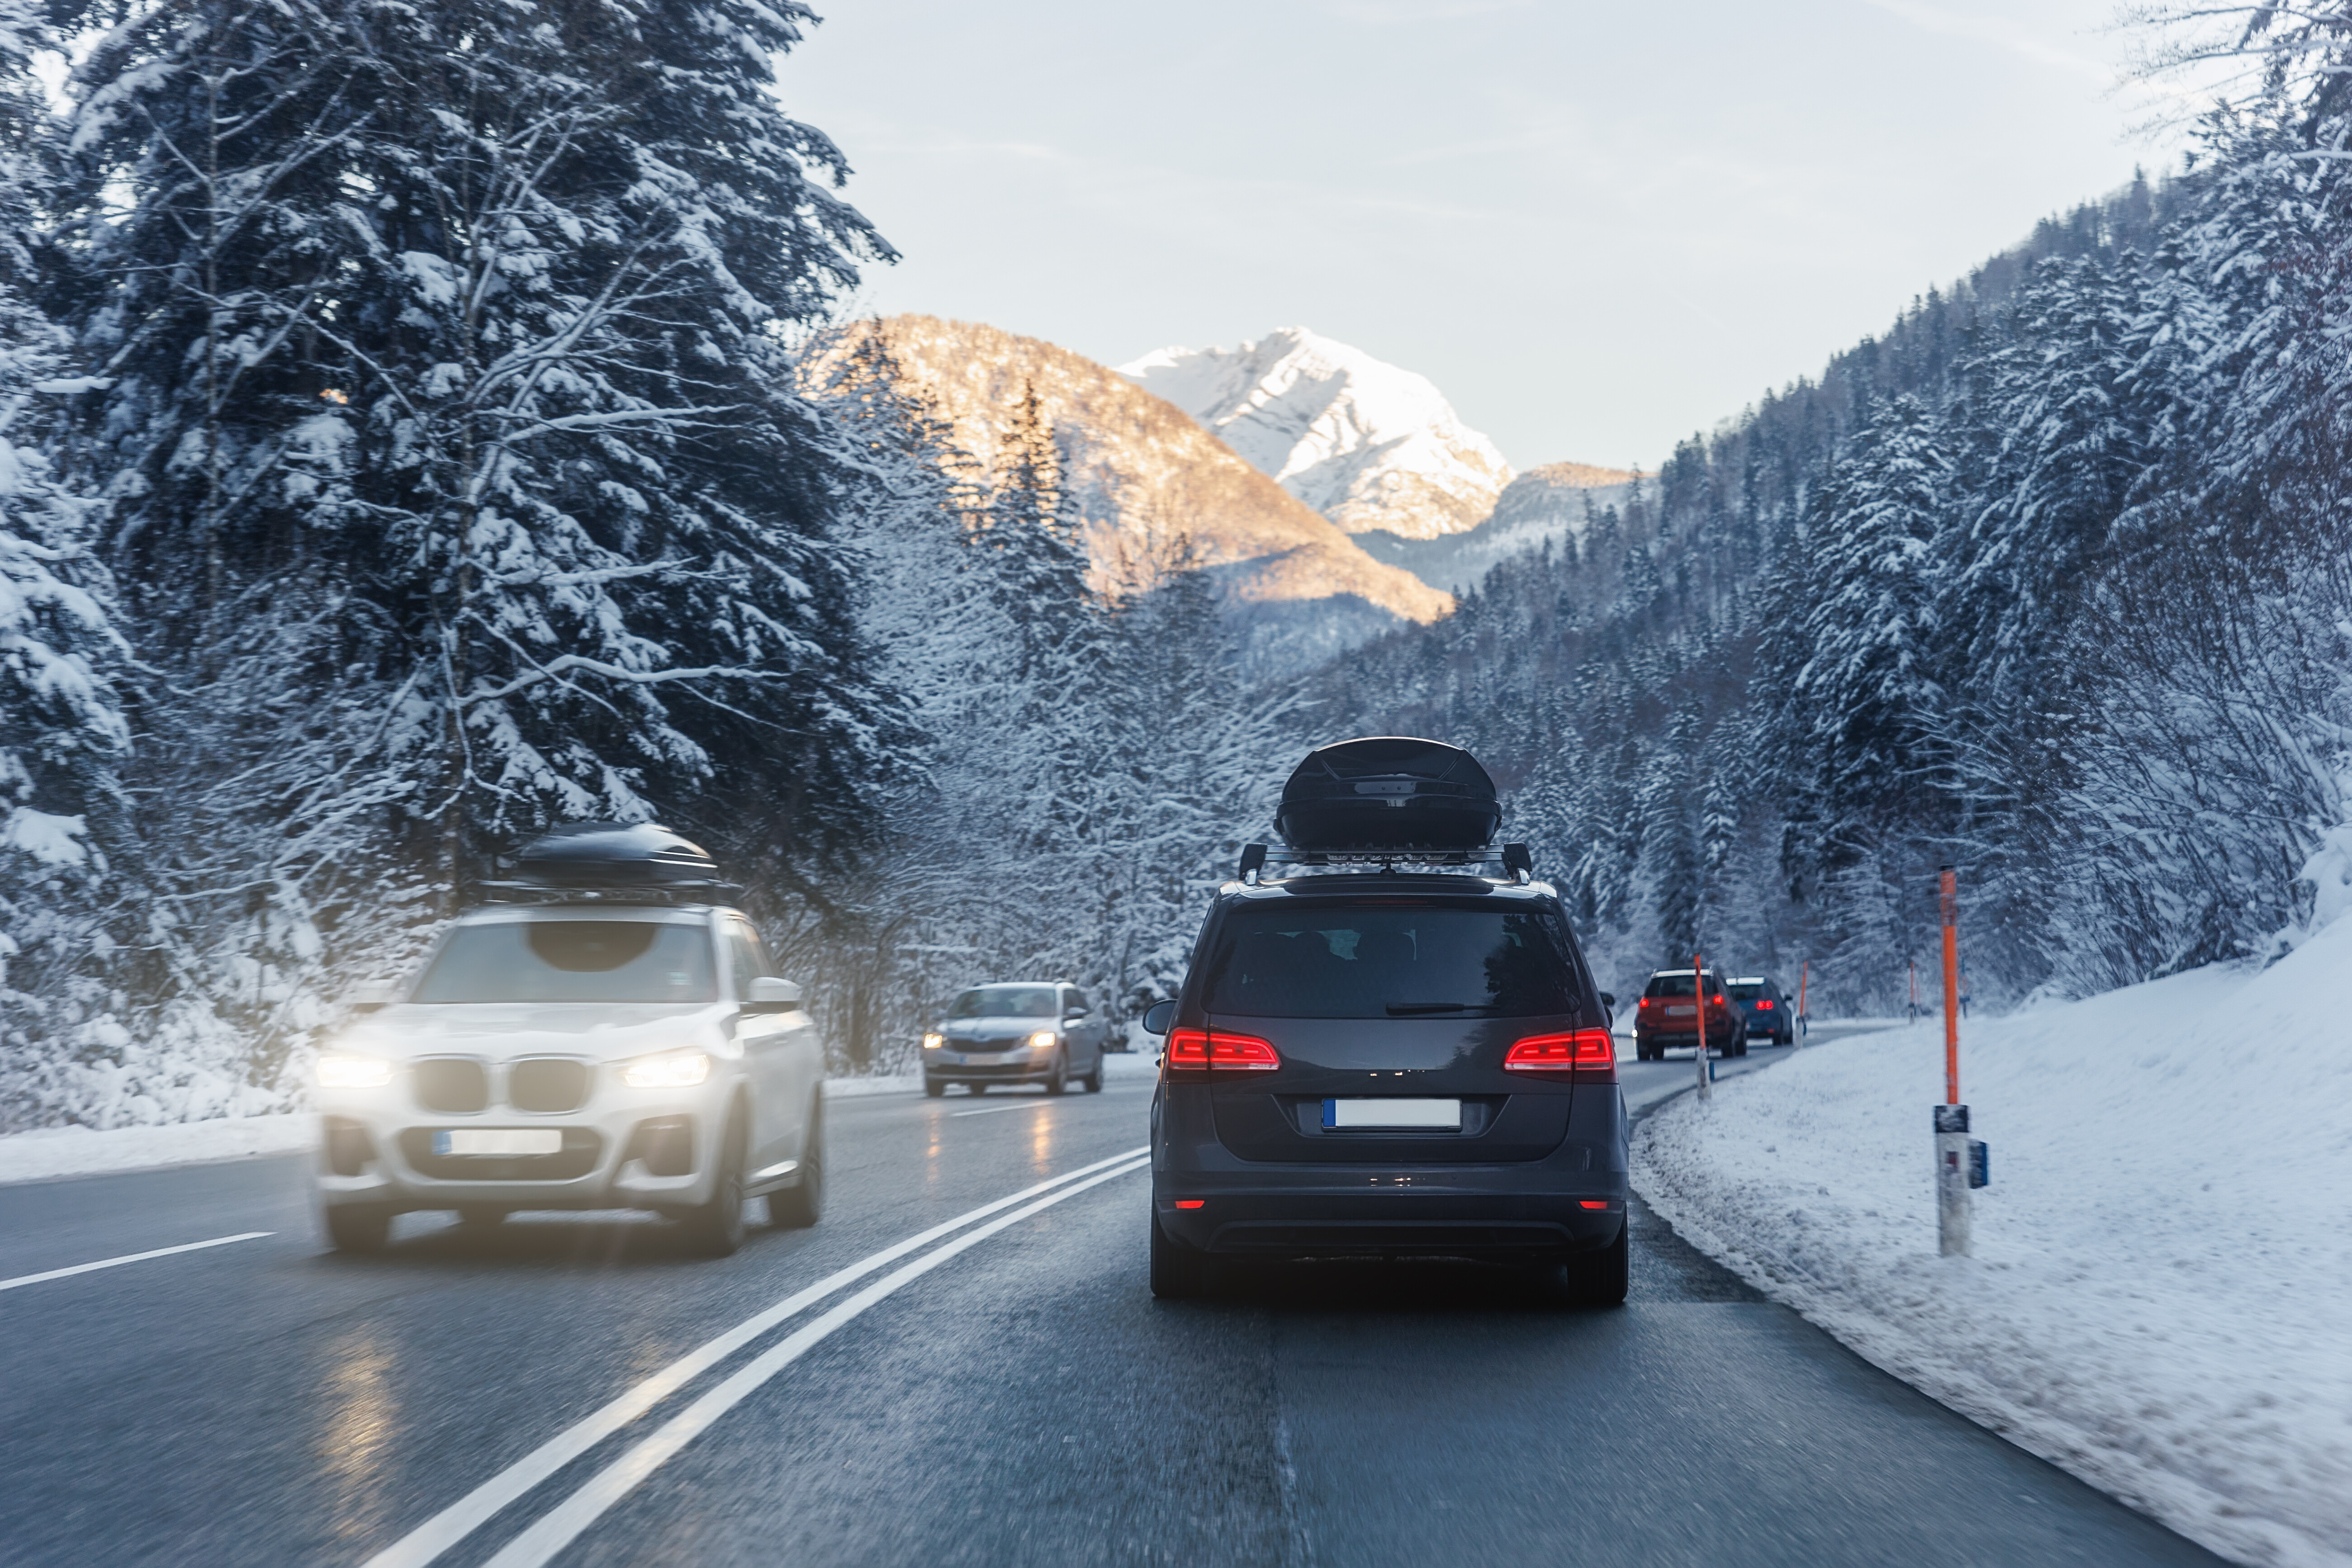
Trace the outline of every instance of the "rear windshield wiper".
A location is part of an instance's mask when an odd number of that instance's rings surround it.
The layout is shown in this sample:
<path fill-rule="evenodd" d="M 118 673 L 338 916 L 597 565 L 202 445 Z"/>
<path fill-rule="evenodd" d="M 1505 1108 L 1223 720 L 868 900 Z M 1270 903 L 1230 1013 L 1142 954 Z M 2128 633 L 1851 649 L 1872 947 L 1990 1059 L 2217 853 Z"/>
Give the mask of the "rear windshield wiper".
<path fill-rule="evenodd" d="M 1385 1009 L 1391 1016 L 1402 1016 L 1483 1010 L 1479 1005 L 1456 1002 L 1430 1001 L 1426 1002 L 1390 1002 L 1385 1005 Z"/>

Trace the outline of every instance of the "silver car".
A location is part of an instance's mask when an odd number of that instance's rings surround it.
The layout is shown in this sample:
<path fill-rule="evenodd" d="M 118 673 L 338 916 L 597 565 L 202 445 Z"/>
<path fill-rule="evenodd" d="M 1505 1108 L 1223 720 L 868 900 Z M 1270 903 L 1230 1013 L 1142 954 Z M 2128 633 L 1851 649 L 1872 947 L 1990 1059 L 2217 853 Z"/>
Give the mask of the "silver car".
<path fill-rule="evenodd" d="M 1048 1095 L 1059 1095 L 1073 1079 L 1093 1093 L 1101 1090 L 1108 1020 L 1093 1010 L 1083 992 L 1067 982 L 993 983 L 962 992 L 922 1038 L 924 1092 L 937 1099 L 952 1083 L 962 1083 L 975 1095 L 999 1083 L 1041 1083 Z"/>
<path fill-rule="evenodd" d="M 698 1249 L 723 1256 L 740 1244 L 745 1199 L 764 1192 L 775 1224 L 811 1225 L 819 1217 L 824 1181 L 823 1056 L 797 985 L 776 975 L 749 920 L 732 909 L 705 904 L 558 901 L 478 909 L 456 921 L 418 974 L 343 1029 L 318 1060 L 318 1091 L 324 1137 L 316 1186 L 329 1238 L 347 1252 L 381 1249 L 393 1215 L 411 1210 L 454 1210 L 469 1222 L 494 1223 L 514 1210 L 634 1208 L 660 1211 L 687 1227 Z"/>

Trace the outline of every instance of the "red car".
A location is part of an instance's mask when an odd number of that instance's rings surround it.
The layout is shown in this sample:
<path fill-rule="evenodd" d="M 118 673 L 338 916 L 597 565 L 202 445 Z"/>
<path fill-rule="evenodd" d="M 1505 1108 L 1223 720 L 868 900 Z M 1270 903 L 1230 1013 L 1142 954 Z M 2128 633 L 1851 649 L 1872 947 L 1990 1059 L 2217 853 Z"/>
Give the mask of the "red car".
<path fill-rule="evenodd" d="M 1728 998 L 1722 978 L 1714 971 L 1705 973 L 1699 997 L 1694 998 L 1692 970 L 1664 970 L 1653 973 L 1638 1004 L 1635 1028 L 1637 1060 L 1663 1059 L 1667 1048 L 1697 1048 L 1703 1014 L 1706 1044 L 1727 1058 L 1746 1055 L 1746 1030 L 1741 1012 Z"/>

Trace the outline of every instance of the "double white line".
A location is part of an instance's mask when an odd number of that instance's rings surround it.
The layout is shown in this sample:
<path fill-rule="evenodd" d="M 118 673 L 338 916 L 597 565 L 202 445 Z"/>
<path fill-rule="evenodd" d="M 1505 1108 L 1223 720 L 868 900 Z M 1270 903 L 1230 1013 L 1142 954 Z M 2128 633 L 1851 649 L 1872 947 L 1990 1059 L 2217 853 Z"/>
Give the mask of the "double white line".
<path fill-rule="evenodd" d="M 1072 1171 L 963 1214 L 872 1255 L 756 1314 L 670 1364 L 542 1445 L 370 1560 L 366 1568 L 423 1568 L 558 1471 L 761 1335 L 842 1289 L 975 1222 L 997 1216 L 865 1287 L 765 1351 L 642 1438 L 490 1558 L 485 1568 L 539 1568 L 724 1414 L 838 1329 L 938 1265 L 1047 1207 L 1146 1164 L 1140 1148 Z"/>

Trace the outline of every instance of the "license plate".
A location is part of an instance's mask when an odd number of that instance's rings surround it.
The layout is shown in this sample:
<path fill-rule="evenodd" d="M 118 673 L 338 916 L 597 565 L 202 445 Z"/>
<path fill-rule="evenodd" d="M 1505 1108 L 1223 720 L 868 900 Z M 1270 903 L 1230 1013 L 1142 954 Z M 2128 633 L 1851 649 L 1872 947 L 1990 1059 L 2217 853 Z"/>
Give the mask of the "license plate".
<path fill-rule="evenodd" d="M 554 1154 L 562 1152 L 563 1136 L 559 1129 L 456 1129 L 436 1131 L 434 1136 L 434 1151 L 437 1155 L 510 1157 Z"/>
<path fill-rule="evenodd" d="M 1323 1102 L 1323 1125 L 1327 1128 L 1408 1128 L 1459 1131 L 1461 1126 L 1461 1102 L 1455 1099 L 1420 1099 L 1395 1097 L 1369 1099 L 1326 1099 Z"/>
<path fill-rule="evenodd" d="M 1689 1016 L 1695 1012 L 1695 1006 L 1690 1005 L 1669 1005 L 1664 1010 L 1668 1016 Z"/>

